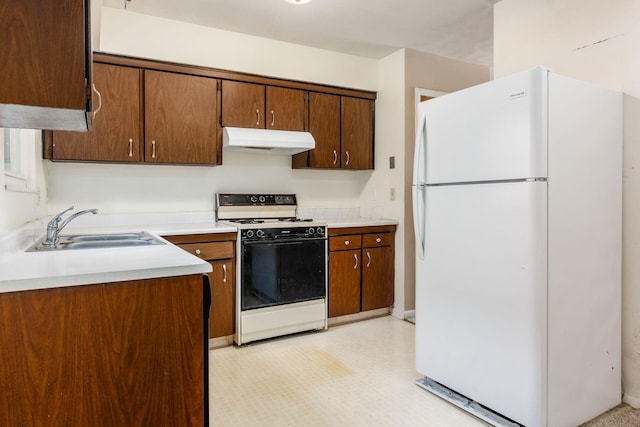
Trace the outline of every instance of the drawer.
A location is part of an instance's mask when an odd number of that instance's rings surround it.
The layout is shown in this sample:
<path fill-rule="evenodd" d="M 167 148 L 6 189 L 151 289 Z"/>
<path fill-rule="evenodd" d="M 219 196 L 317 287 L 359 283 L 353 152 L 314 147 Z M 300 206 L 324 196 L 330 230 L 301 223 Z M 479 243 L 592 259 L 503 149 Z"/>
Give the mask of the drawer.
<path fill-rule="evenodd" d="M 357 249 L 361 248 L 362 239 L 361 235 L 344 235 L 342 236 L 335 236 L 330 238 L 329 246 L 329 250 L 332 251 L 342 250 Z"/>
<path fill-rule="evenodd" d="M 393 233 L 374 233 L 372 234 L 363 234 L 363 238 L 362 245 L 364 247 L 368 247 L 393 246 Z"/>
<path fill-rule="evenodd" d="M 182 244 L 177 246 L 205 260 L 227 259 L 234 257 L 234 242 L 212 242 L 210 243 L 204 243 Z"/>

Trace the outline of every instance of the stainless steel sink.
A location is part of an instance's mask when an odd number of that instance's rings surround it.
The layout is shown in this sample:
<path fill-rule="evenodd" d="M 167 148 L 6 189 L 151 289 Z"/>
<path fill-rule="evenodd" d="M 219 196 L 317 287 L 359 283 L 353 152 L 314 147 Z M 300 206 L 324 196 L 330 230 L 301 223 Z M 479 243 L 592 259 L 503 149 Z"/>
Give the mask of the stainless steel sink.
<path fill-rule="evenodd" d="M 97 234 L 60 235 L 58 241 L 55 246 L 48 246 L 43 244 L 45 239 L 44 237 L 29 248 L 26 252 L 43 251 L 53 251 L 60 250 L 83 249 L 108 248 L 157 245 L 165 244 L 166 243 L 146 232 L 138 232 L 136 233 Z"/>

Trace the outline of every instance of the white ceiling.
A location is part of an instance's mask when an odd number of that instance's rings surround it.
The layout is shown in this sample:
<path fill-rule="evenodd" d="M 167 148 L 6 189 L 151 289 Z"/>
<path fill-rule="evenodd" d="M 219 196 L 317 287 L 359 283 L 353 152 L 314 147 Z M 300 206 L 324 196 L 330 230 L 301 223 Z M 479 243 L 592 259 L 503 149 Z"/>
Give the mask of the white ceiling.
<path fill-rule="evenodd" d="M 105 6 L 121 8 L 127 3 L 127 10 L 238 32 L 376 59 L 381 58 L 401 48 L 408 48 L 491 67 L 493 60 L 493 5 L 500 0 L 315 0 L 308 4 L 294 5 L 278 0 L 102 0 Z"/>

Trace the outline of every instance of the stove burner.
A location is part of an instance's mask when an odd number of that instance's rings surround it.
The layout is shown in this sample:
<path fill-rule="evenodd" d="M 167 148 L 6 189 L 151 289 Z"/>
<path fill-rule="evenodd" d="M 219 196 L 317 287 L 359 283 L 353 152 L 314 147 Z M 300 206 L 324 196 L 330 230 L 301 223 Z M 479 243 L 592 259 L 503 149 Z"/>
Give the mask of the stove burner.
<path fill-rule="evenodd" d="M 257 219 L 236 219 L 234 220 L 230 220 L 230 222 L 238 223 L 239 224 L 260 224 L 265 222 L 265 220 Z"/>

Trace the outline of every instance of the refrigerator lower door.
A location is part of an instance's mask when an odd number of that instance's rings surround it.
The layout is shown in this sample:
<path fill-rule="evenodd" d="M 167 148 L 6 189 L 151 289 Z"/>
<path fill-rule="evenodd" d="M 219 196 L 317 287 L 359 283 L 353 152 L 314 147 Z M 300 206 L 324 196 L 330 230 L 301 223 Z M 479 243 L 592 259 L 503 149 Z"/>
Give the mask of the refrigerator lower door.
<path fill-rule="evenodd" d="M 416 261 L 416 367 L 418 372 L 516 422 L 531 427 L 544 425 L 546 373 L 546 182 L 511 182 L 426 187 L 425 229 L 425 259 Z"/>

